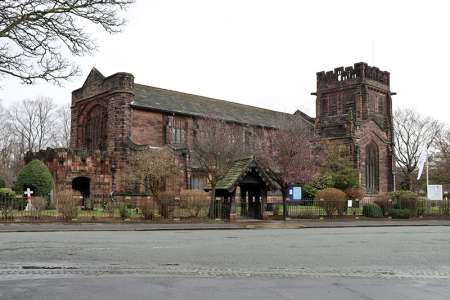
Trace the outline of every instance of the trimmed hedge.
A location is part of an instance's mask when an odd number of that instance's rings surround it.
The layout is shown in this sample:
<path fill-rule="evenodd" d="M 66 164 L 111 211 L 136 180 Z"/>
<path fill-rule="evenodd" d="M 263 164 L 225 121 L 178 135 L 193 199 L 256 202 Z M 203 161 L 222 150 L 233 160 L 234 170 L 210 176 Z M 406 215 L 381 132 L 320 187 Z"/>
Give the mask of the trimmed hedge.
<path fill-rule="evenodd" d="M 383 212 L 380 206 L 374 203 L 369 203 L 363 206 L 363 215 L 367 217 L 375 218 L 379 218 L 383 217 Z"/>
<path fill-rule="evenodd" d="M 49 170 L 45 164 L 39 160 L 32 160 L 20 171 L 16 181 L 15 189 L 17 193 L 22 193 L 29 187 L 33 192 L 33 196 L 49 197 L 50 192 L 53 188 L 53 179 L 51 174 Z"/>
<path fill-rule="evenodd" d="M 327 188 L 317 192 L 315 199 L 319 201 L 317 201 L 318 205 L 326 211 L 327 216 L 333 216 L 337 212 L 338 215 L 343 215 L 347 207 L 347 197 L 346 193 L 341 190 L 334 188 Z"/>
<path fill-rule="evenodd" d="M 5 188 L 6 187 L 6 183 L 4 179 L 0 177 L 0 188 Z"/>
<path fill-rule="evenodd" d="M 411 215 L 409 209 L 391 209 L 390 212 L 390 214 L 392 218 L 401 219 L 409 219 Z"/>

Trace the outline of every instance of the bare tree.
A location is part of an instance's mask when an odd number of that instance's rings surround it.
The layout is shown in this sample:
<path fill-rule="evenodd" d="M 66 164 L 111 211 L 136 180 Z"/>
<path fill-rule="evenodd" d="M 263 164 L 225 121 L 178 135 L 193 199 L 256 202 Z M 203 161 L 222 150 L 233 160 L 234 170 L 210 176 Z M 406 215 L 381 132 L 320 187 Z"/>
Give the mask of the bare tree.
<path fill-rule="evenodd" d="M 16 137 L 14 135 L 8 115 L 8 111 L 2 107 L 0 102 L 0 177 L 6 180 L 7 184 L 11 185 L 17 171 L 21 168 L 23 164 L 22 160 L 23 156 L 18 146 Z"/>
<path fill-rule="evenodd" d="M 56 147 L 69 148 L 70 146 L 71 114 L 71 110 L 70 105 L 63 105 L 57 109 L 55 114 L 56 116 L 56 125 L 55 140 L 54 144 Z"/>
<path fill-rule="evenodd" d="M 436 139 L 435 146 L 435 150 L 433 154 L 431 167 L 430 178 L 437 183 L 441 183 L 446 184 L 450 183 L 450 129 L 446 129 L 441 132 Z"/>
<path fill-rule="evenodd" d="M 162 212 L 162 204 L 159 197 L 167 181 L 175 176 L 180 172 L 178 166 L 177 166 L 175 157 L 171 151 L 165 148 L 149 148 L 149 149 L 138 151 L 133 154 L 130 160 L 133 174 L 137 182 L 143 183 L 146 190 L 148 190 L 153 196 L 156 203 L 158 204 L 160 212 Z"/>
<path fill-rule="evenodd" d="M 24 83 L 31 84 L 37 79 L 58 83 L 78 73 L 79 69 L 74 63 L 64 58 L 64 53 L 68 52 L 76 56 L 86 55 L 92 53 L 96 46 L 89 32 L 84 29 L 87 22 L 98 25 L 109 33 L 118 32 L 124 23 L 123 19 L 119 17 L 118 10 L 127 8 L 133 1 L 129 0 L 68 0 L 64 1 L 54 0 L 2 0 L 0 4 L 0 75 L 7 75 L 18 78 Z"/>
<path fill-rule="evenodd" d="M 443 159 L 450 161 L 450 129 L 446 129 L 441 131 L 439 135 L 437 136 L 436 141 L 436 147 L 440 157 Z"/>
<path fill-rule="evenodd" d="M 429 149 L 433 144 L 443 128 L 443 124 L 436 120 L 429 117 L 422 116 L 417 112 L 415 110 L 406 108 L 397 110 L 394 114 L 394 132 L 395 154 L 396 163 L 400 166 L 401 170 L 407 181 L 405 186 L 409 189 L 411 189 L 413 182 L 413 174 L 417 168 L 419 156 L 422 149 Z"/>
<path fill-rule="evenodd" d="M 55 126 L 55 103 L 49 98 L 38 98 L 33 100 L 29 99 L 24 100 L 18 105 L 13 107 L 9 112 L 9 120 L 13 135 L 15 135 L 18 144 L 20 145 L 22 153 L 38 151 L 52 145 L 55 139 L 55 130 L 57 129 Z"/>
<path fill-rule="evenodd" d="M 272 173 L 273 179 L 280 185 L 283 199 L 283 215 L 285 219 L 287 215 L 286 203 L 288 188 L 290 184 L 303 184 L 310 181 L 318 170 L 318 162 L 313 154 L 311 141 L 313 136 L 313 126 L 302 119 L 295 116 L 288 116 L 278 119 L 278 129 L 271 131 L 271 141 L 269 147 L 260 147 L 259 161 L 263 163 Z"/>
<path fill-rule="evenodd" d="M 12 183 L 18 170 L 23 166 L 24 158 L 27 152 L 35 152 L 50 147 L 68 147 L 70 136 L 70 109 L 67 105 L 58 109 L 50 98 L 39 98 L 25 100 L 8 109 L 2 107 L 0 102 L 0 177 L 4 177 L 8 183 Z"/>
<path fill-rule="evenodd" d="M 207 175 L 207 180 L 211 190 L 210 197 L 211 195 L 210 215 L 213 211 L 213 207 L 215 199 L 217 183 L 228 171 L 236 159 L 241 158 L 243 152 L 242 137 L 239 131 L 239 126 L 221 120 L 211 119 L 198 119 L 194 133 L 192 149 L 192 157 L 194 161 L 198 163 L 200 167 Z"/>

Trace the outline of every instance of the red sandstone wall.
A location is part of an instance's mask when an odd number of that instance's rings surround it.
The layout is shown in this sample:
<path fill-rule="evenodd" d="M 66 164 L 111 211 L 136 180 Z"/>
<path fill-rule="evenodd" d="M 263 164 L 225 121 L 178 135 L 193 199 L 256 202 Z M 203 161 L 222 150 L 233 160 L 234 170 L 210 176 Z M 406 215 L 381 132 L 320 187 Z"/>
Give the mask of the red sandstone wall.
<path fill-rule="evenodd" d="M 131 138 L 134 143 L 141 145 L 145 145 L 162 146 L 164 142 L 164 128 L 163 113 L 159 112 L 148 111 L 133 109 L 131 115 Z"/>

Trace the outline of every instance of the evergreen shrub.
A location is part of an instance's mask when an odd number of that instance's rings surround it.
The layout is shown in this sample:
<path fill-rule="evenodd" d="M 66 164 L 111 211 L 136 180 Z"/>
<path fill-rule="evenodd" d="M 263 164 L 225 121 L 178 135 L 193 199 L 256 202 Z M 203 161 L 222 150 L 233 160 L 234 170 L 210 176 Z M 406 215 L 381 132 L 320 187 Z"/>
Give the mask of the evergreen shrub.
<path fill-rule="evenodd" d="M 379 205 L 378 205 L 375 203 L 369 203 L 363 206 L 363 215 L 367 217 L 375 218 L 379 218 L 383 217 L 383 212 Z"/>
<path fill-rule="evenodd" d="M 39 196 L 48 198 L 53 187 L 53 179 L 51 174 L 49 170 L 45 164 L 39 160 L 33 160 L 22 168 L 17 177 L 15 188 L 16 192 L 22 194 L 29 187 L 33 192 L 33 196 L 35 197 Z"/>
<path fill-rule="evenodd" d="M 409 219 L 411 215 L 410 214 L 410 210 L 408 209 L 399 209 L 393 208 L 395 209 L 391 209 L 390 212 L 391 217 L 397 219 Z"/>

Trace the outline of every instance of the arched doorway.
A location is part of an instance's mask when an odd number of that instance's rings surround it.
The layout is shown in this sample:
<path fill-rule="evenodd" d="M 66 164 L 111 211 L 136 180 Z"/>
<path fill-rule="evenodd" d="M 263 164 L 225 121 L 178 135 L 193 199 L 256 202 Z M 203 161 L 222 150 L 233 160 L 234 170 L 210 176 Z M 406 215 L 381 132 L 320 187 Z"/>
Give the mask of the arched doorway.
<path fill-rule="evenodd" d="M 83 177 L 77 177 L 72 180 L 72 189 L 80 192 L 83 198 L 83 206 L 84 204 L 84 199 L 90 198 L 90 179 L 87 177 L 81 176 Z"/>

